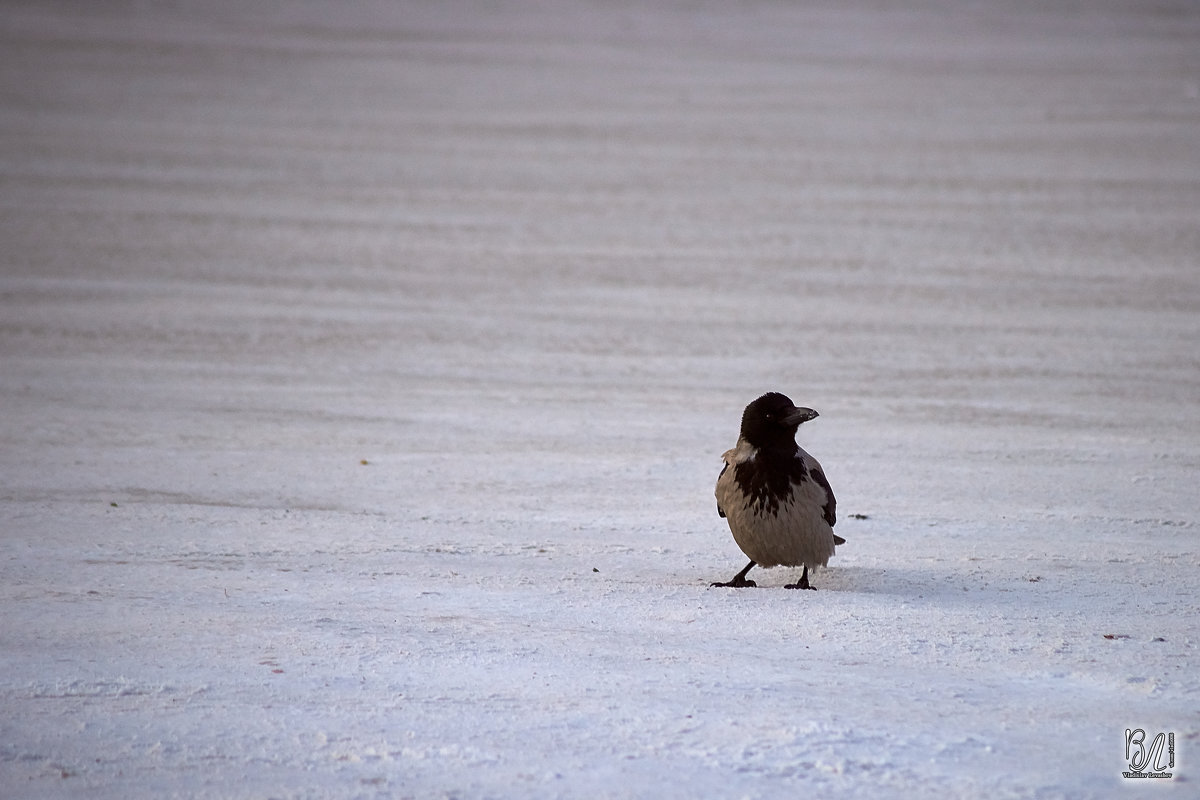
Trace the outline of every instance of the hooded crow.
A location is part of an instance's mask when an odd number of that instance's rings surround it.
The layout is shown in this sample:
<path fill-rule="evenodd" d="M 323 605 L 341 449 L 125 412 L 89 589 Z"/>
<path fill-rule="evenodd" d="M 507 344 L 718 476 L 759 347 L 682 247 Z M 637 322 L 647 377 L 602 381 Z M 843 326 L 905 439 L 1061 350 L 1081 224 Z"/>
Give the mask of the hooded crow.
<path fill-rule="evenodd" d="M 767 568 L 779 565 L 804 567 L 800 581 L 785 588 L 809 589 L 808 568 L 826 565 L 836 546 L 846 541 L 833 533 L 836 517 L 836 500 L 819 463 L 794 441 L 798 426 L 819 416 L 815 410 L 796 406 L 783 394 L 770 391 L 746 406 L 736 446 L 723 454 L 725 464 L 716 482 L 717 513 L 727 520 L 736 544 L 752 560 L 731 581 L 711 585 L 727 587 L 756 587 L 756 583 L 745 576 L 756 565 Z"/>

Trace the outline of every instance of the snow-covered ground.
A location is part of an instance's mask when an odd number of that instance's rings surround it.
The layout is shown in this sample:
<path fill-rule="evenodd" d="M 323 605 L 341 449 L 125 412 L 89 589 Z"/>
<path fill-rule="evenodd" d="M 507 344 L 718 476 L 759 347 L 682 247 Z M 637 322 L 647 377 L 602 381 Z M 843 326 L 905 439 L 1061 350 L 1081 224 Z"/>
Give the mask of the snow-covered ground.
<path fill-rule="evenodd" d="M 148 797 L 1196 797 L 1200 778 L 1200 8 L 1188 2 L 852 4 L 839 3 L 205 3 L 3 3 L 0 20 L 0 797 Z M 837 490 L 844 546 L 808 593 L 783 590 L 794 570 L 760 571 L 758 590 L 709 589 L 745 564 L 714 507 L 713 484 L 744 404 L 772 388 L 822 413 L 801 435 Z M 1175 734 L 1173 779 L 1127 779 L 1126 728 Z"/>

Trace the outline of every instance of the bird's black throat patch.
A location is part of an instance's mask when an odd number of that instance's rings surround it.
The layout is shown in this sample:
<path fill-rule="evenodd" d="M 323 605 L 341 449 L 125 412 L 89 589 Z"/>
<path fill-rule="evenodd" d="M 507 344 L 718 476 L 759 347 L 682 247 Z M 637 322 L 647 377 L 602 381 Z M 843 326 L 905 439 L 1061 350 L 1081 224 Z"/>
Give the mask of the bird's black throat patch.
<path fill-rule="evenodd" d="M 798 458 L 795 450 L 789 451 L 776 448 L 759 448 L 755 457 L 735 465 L 734 479 L 746 500 L 747 507 L 758 507 L 759 511 L 771 514 L 778 513 L 780 504 L 792 494 L 793 487 L 809 479 L 803 460 Z"/>

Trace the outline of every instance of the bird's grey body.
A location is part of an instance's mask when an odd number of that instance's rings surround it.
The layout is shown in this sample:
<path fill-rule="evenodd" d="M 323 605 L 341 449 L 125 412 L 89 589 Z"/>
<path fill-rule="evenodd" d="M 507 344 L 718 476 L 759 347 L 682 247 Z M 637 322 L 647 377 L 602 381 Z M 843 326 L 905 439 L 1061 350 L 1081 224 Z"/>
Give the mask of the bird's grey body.
<path fill-rule="evenodd" d="M 826 565 L 840 543 L 845 542 L 832 531 L 836 521 L 836 500 L 819 462 L 794 442 L 797 426 L 818 415 L 810 409 L 797 407 L 782 394 L 768 393 L 747 406 L 736 446 L 723 454 L 725 465 L 717 480 L 715 492 L 719 514 L 727 519 L 734 540 L 752 563 L 730 582 L 714 585 L 753 586 L 744 577 L 751 567 L 796 566 L 805 568 L 802 577 L 792 588 L 808 588 L 808 569 Z"/>
<path fill-rule="evenodd" d="M 835 552 L 834 534 L 832 529 L 834 501 L 819 463 L 802 448 L 797 447 L 789 471 L 787 490 L 780 495 L 773 494 L 767 485 L 755 494 L 753 488 L 755 481 L 748 473 L 782 466 L 756 463 L 764 456 L 742 439 L 738 445 L 723 455 L 726 466 L 719 477 L 716 486 L 717 503 L 727 519 L 733 537 L 740 549 L 760 567 L 789 566 L 824 567 Z"/>

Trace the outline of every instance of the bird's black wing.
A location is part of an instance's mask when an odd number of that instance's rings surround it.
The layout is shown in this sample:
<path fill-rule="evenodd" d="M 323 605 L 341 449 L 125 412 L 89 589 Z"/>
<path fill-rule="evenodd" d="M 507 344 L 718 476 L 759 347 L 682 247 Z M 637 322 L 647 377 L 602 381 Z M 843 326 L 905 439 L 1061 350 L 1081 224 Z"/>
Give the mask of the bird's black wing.
<path fill-rule="evenodd" d="M 726 518 L 726 514 L 718 501 L 717 506 L 717 512 L 720 518 Z M 722 475 L 723 476 L 729 465 L 727 461 L 718 476 L 718 481 Z"/>
<path fill-rule="evenodd" d="M 836 500 L 828 481 L 820 469 L 812 468 L 809 474 L 812 480 L 822 487 L 826 495 L 826 501 L 823 508 L 823 516 L 826 522 L 832 527 L 836 524 Z"/>

